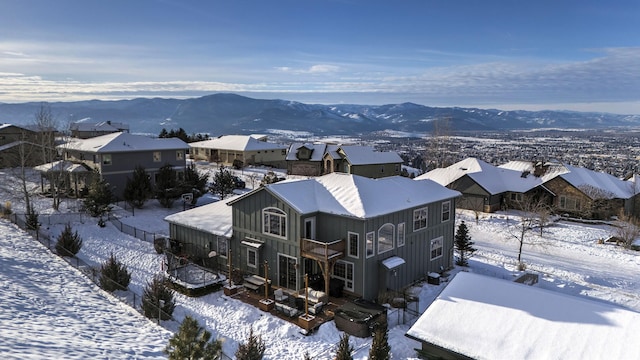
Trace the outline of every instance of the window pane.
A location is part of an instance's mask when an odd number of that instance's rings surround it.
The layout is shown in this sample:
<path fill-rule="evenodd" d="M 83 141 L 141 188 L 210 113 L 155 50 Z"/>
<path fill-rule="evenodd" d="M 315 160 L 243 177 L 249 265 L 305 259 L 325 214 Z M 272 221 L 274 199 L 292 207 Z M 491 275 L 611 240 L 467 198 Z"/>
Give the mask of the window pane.
<path fill-rule="evenodd" d="M 393 249 L 394 245 L 394 226 L 391 224 L 384 224 L 378 231 L 378 253 L 382 253 Z"/>
<path fill-rule="evenodd" d="M 401 223 L 399 224 L 398 225 L 398 247 L 403 246 L 404 246 L 405 242 L 405 223 Z"/>
<path fill-rule="evenodd" d="M 374 233 L 372 232 L 370 232 L 366 234 L 366 254 L 368 258 L 374 254 Z"/>
<path fill-rule="evenodd" d="M 355 233 L 349 233 L 348 236 L 349 241 L 348 242 L 349 249 L 347 250 L 349 251 L 348 255 L 354 257 L 358 257 L 359 255 L 358 251 L 359 247 L 359 235 Z"/>

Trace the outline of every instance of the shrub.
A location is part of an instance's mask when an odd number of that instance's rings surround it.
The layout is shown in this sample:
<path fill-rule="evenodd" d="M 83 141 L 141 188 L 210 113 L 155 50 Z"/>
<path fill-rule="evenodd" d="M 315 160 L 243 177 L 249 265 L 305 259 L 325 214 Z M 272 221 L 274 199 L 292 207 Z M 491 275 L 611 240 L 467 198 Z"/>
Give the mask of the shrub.
<path fill-rule="evenodd" d="M 165 284 L 164 279 L 160 277 L 154 277 L 151 281 L 147 282 L 147 285 L 143 292 L 142 299 L 142 309 L 145 316 L 149 318 L 156 319 L 160 316 L 160 320 L 167 320 L 171 319 L 173 312 L 175 308 L 174 295 L 173 291 L 166 287 Z M 164 302 L 159 310 L 160 301 Z"/>
<path fill-rule="evenodd" d="M 262 359 L 265 351 L 265 345 L 261 337 L 254 335 L 252 327 L 250 330 L 249 337 L 246 343 L 241 343 L 238 349 L 235 354 L 237 360 L 258 360 Z"/>
<path fill-rule="evenodd" d="M 121 264 L 112 253 L 110 257 L 103 265 L 102 264 L 100 277 L 99 281 L 102 288 L 107 291 L 112 292 L 116 290 L 126 290 L 130 282 L 131 275 L 128 271 L 125 265 Z"/>
<path fill-rule="evenodd" d="M 337 348 L 336 353 L 335 360 L 352 360 L 353 358 L 351 354 L 354 350 L 353 346 L 349 342 L 350 337 L 349 334 L 344 333 L 340 338 Z"/>
<path fill-rule="evenodd" d="M 177 332 L 173 336 L 164 350 L 170 360 L 195 359 L 202 359 L 209 360 L 220 359 L 222 348 L 222 344 L 220 340 L 210 341 L 212 334 L 200 326 L 197 321 L 189 316 L 186 316 Z"/>
<path fill-rule="evenodd" d="M 162 237 L 160 237 L 155 239 L 154 240 L 154 248 L 157 254 L 161 254 L 164 252 L 166 245 L 166 238 Z"/>
<path fill-rule="evenodd" d="M 62 232 L 58 237 L 55 247 L 58 254 L 62 256 L 69 257 L 73 257 L 78 253 L 82 246 L 82 241 L 77 232 L 78 231 L 72 232 L 71 226 L 67 224 Z"/>

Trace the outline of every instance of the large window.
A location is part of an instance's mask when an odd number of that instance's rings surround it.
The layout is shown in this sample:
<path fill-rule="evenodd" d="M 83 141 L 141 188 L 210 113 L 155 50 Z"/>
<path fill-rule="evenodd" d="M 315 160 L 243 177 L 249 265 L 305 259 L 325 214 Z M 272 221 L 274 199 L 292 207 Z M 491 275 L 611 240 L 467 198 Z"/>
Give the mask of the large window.
<path fill-rule="evenodd" d="M 426 228 L 427 226 L 427 216 L 428 212 L 426 207 L 414 210 L 413 215 L 413 231 L 415 231 Z"/>
<path fill-rule="evenodd" d="M 344 280 L 345 284 L 345 288 L 350 291 L 354 291 L 354 264 L 348 262 L 338 261 L 334 266 L 333 273 L 333 277 L 339 279 Z"/>
<path fill-rule="evenodd" d="M 176 160 L 183 160 L 184 158 L 184 150 L 177 150 L 176 153 Z"/>
<path fill-rule="evenodd" d="M 161 152 L 159 151 L 154 151 L 153 154 L 153 161 L 156 162 L 161 162 Z"/>
<path fill-rule="evenodd" d="M 451 202 L 449 201 L 447 201 L 442 203 L 442 222 L 445 222 L 449 220 L 450 219 L 451 211 Z"/>
<path fill-rule="evenodd" d="M 559 207 L 560 209 L 573 210 L 581 210 L 581 204 L 580 199 L 572 197 L 560 196 L 559 199 Z"/>
<path fill-rule="evenodd" d="M 370 257 L 374 255 L 374 240 L 375 234 L 374 232 L 370 232 L 366 234 L 366 258 Z"/>
<path fill-rule="evenodd" d="M 251 248 L 247 248 L 247 266 L 254 268 L 257 268 L 258 260 L 257 256 L 257 252 L 255 249 Z"/>
<path fill-rule="evenodd" d="M 359 256 L 359 234 L 350 232 L 348 232 L 348 256 L 358 258 Z"/>
<path fill-rule="evenodd" d="M 282 237 L 286 237 L 286 213 L 280 209 L 274 208 L 267 208 L 263 210 L 263 233 L 277 236 Z"/>
<path fill-rule="evenodd" d="M 222 237 L 218 237 L 217 242 L 217 249 L 218 253 L 217 255 L 223 258 L 227 258 L 228 250 L 228 248 L 227 239 Z"/>
<path fill-rule="evenodd" d="M 443 237 L 439 237 L 432 240 L 431 239 L 430 248 L 430 259 L 433 260 L 442 257 L 443 251 Z"/>
<path fill-rule="evenodd" d="M 383 253 L 392 250 L 394 247 L 394 238 L 395 228 L 393 224 L 387 223 L 380 227 L 378 231 L 378 254 Z"/>
<path fill-rule="evenodd" d="M 400 247 L 405 245 L 405 223 L 401 223 L 397 225 L 397 246 Z"/>

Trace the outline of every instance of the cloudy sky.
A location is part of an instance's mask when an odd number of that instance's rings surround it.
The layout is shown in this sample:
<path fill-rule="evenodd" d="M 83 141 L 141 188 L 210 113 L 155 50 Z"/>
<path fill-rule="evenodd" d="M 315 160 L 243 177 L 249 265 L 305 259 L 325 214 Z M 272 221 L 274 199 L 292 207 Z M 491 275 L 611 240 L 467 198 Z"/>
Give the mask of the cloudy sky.
<path fill-rule="evenodd" d="M 538 0 L 534 1 L 452 0 L 268 0 L 247 1 L 127 0 L 94 1 L 78 0 L 0 0 L 0 102 L 59 101 L 145 97 L 194 97 L 217 92 L 232 92 L 258 98 L 277 98 L 314 103 L 386 104 L 408 101 L 431 106 L 465 106 L 508 109 L 565 109 L 640 114 L 640 0 Z"/>

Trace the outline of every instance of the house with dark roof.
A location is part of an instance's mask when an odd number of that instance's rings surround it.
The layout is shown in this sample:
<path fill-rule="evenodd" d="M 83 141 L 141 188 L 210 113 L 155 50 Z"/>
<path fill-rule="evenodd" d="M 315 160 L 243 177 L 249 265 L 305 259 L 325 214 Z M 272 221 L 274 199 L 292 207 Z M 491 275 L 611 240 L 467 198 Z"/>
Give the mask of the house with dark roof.
<path fill-rule="evenodd" d="M 153 138 L 141 135 L 136 135 L 124 132 L 119 132 L 86 139 L 72 139 L 67 143 L 57 147 L 63 154 L 64 160 L 78 164 L 84 164 L 87 168 L 97 170 L 102 178 L 114 188 L 113 192 L 118 199 L 122 199 L 127 178 L 131 178 L 136 166 L 142 166 L 151 177 L 152 184 L 155 184 L 155 177 L 162 166 L 169 165 L 176 171 L 178 177 L 184 176 L 186 165 L 186 154 L 189 147 L 187 143 L 177 138 Z"/>
<path fill-rule="evenodd" d="M 0 124 L 0 168 L 25 166 L 30 167 L 44 163 L 46 158 L 53 156 L 55 152 L 54 145 L 55 130 L 47 130 L 43 131 L 33 128 L 20 126 L 9 124 Z"/>
<path fill-rule="evenodd" d="M 129 124 L 119 122 L 105 121 L 100 122 L 78 121 L 70 124 L 71 135 L 77 138 L 84 139 L 108 134 L 118 132 L 130 132 Z"/>
<path fill-rule="evenodd" d="M 202 160 L 210 162 L 215 162 L 227 166 L 265 165 L 280 168 L 285 168 L 286 164 L 285 160 L 287 151 L 287 146 L 267 142 L 266 136 L 254 135 L 225 135 L 217 138 L 191 143 L 189 145 L 191 149 L 190 154 L 194 160 Z"/>
<path fill-rule="evenodd" d="M 373 147 L 369 146 L 351 145 L 328 145 L 323 156 L 323 173 L 339 172 L 363 176 L 371 178 L 377 178 L 400 175 L 403 161 L 401 157 L 395 152 L 391 151 L 378 151 Z"/>
<path fill-rule="evenodd" d="M 420 181 L 398 176 L 375 179 L 345 173 L 333 173 L 317 177 L 299 180 L 288 180 L 266 185 L 216 206 L 215 215 L 203 224 L 194 224 L 189 216 L 173 215 L 167 219 L 171 224 L 171 238 L 192 245 L 193 251 L 220 251 L 220 236 L 229 240 L 221 246 L 230 251 L 232 265 L 246 274 L 253 274 L 273 279 L 273 286 L 290 291 L 297 291 L 304 287 L 305 273 L 321 280 L 317 286 L 331 295 L 336 284 L 341 291 L 370 300 L 375 300 L 387 291 L 400 290 L 429 273 L 453 267 L 453 241 L 455 229 L 455 203 L 459 193 L 429 180 Z M 227 229 L 232 229 L 230 237 Z M 268 266 L 265 274 L 265 262 Z"/>

